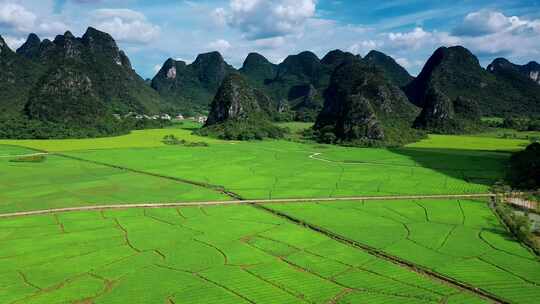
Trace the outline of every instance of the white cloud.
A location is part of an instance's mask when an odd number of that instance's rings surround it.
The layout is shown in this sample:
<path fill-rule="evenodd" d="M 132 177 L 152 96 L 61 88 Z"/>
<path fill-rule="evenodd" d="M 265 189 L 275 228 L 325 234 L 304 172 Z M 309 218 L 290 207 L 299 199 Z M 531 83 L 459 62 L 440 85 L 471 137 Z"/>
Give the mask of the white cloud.
<path fill-rule="evenodd" d="M 453 34 L 462 39 L 464 45 L 481 56 L 492 56 L 535 57 L 540 55 L 540 19 L 531 20 L 514 16 L 507 16 L 500 12 L 487 10 L 481 10 L 476 12 L 470 13 L 465 17 L 461 25 L 454 29 Z"/>
<path fill-rule="evenodd" d="M 378 48 L 382 46 L 383 43 L 381 41 L 369 40 L 365 40 L 360 42 L 355 43 L 348 48 L 348 51 L 354 54 L 365 54 L 370 51 Z"/>
<path fill-rule="evenodd" d="M 9 36 L 5 36 L 4 39 L 4 40 L 11 50 L 15 50 L 19 48 L 26 40 L 27 39 Z"/>
<path fill-rule="evenodd" d="M 228 41 L 223 39 L 219 39 L 210 43 L 209 42 L 208 49 L 212 51 L 217 51 L 223 54 L 224 53 L 228 51 L 232 46 L 231 45 Z"/>
<path fill-rule="evenodd" d="M 411 66 L 411 65 L 410 61 L 406 58 L 399 57 L 401 58 L 395 58 L 395 61 L 400 65 L 405 68 L 410 68 Z"/>
<path fill-rule="evenodd" d="M 517 16 L 507 17 L 503 13 L 496 11 L 483 10 L 467 14 L 461 25 L 454 29 L 453 34 L 461 36 L 480 36 L 499 32 L 506 31 L 528 26 L 529 22 L 522 20 Z"/>
<path fill-rule="evenodd" d="M 33 29 L 35 23 L 37 18 L 35 14 L 25 8 L 25 7 L 15 3 L 4 2 L 0 2 L 0 24 L 10 27 L 15 30 L 21 32 L 29 31 Z"/>
<path fill-rule="evenodd" d="M 44 22 L 39 24 L 34 30 L 36 32 L 40 34 L 51 35 L 62 33 L 70 29 L 68 25 L 63 22 L 59 21 L 46 21 Z"/>
<path fill-rule="evenodd" d="M 121 42 L 141 44 L 146 44 L 156 39 L 160 33 L 160 28 L 156 25 L 150 23 L 142 13 L 128 9 L 99 9 L 92 12 L 91 22 L 93 26 L 112 35 L 116 39 Z"/>
<path fill-rule="evenodd" d="M 283 37 L 273 37 L 271 38 L 259 39 L 254 41 L 254 45 L 259 48 L 264 49 L 276 49 L 281 47 L 285 45 L 287 40 Z"/>
<path fill-rule="evenodd" d="M 238 29 L 242 32 L 247 39 L 254 40 L 283 36 L 296 33 L 301 32 L 306 21 L 315 16 L 316 4 L 316 0 L 230 0 L 228 9 L 220 8 L 214 9 L 214 16 L 219 24 L 225 24 Z"/>
<path fill-rule="evenodd" d="M 156 74 L 161 70 L 162 66 L 162 64 L 156 64 L 158 65 L 154 65 L 153 69 L 154 73 L 155 74 Z"/>

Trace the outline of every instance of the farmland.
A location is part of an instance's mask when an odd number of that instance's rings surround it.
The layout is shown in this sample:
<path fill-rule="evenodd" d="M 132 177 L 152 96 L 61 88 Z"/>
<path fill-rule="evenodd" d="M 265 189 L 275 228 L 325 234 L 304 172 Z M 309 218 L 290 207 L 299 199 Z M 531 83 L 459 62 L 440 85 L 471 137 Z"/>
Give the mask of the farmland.
<path fill-rule="evenodd" d="M 72 213 L 4 220 L 0 222 L 2 241 L 0 252 L 2 259 L 0 303 L 53 303 L 60 298 L 67 302 L 88 301 L 95 303 L 125 303 L 127 298 L 132 303 L 205 303 L 326 303 L 333 300 L 337 303 L 350 303 L 361 297 L 374 303 L 389 302 L 425 303 L 446 300 L 450 303 L 483 303 L 482 299 L 468 292 L 454 288 L 328 238 L 248 206 L 232 207 L 180 208 Z M 152 281 L 153 288 L 146 287 Z"/>
<path fill-rule="evenodd" d="M 540 265 L 535 256 L 525 248 L 512 241 L 512 238 L 500 224 L 485 202 L 470 201 L 421 200 L 423 201 L 377 202 L 356 202 L 322 203 L 308 206 L 300 204 L 280 205 L 268 205 L 273 209 L 303 221 L 311 223 L 350 239 L 432 270 L 443 275 L 480 288 L 515 303 L 534 303 L 540 295 Z"/>
<path fill-rule="evenodd" d="M 214 303 L 484 303 L 490 300 L 532 304 L 539 295 L 540 273 L 538 260 L 507 233 L 484 201 L 422 199 L 417 201 L 396 200 L 388 201 L 324 202 L 156 208 L 60 212 L 44 215 L 0 218 L 0 303 Z M 396 149 L 361 149 L 282 140 L 251 142 L 229 142 L 194 136 L 188 128 L 137 131 L 129 135 L 111 138 L 70 140 L 0 141 L 0 214 L 69 207 L 187 202 L 228 201 L 234 199 L 267 199 L 332 198 L 358 196 L 449 195 L 487 193 L 494 182 L 502 178 L 510 151 L 520 148 L 522 143 L 504 139 L 436 136 L 412 146 Z M 170 134 L 190 142 L 206 142 L 209 146 L 164 145 L 162 137 Z M 13 160 L 30 155 L 43 156 L 39 162 L 17 162 Z M 305 125 L 290 125 L 298 133 Z M 467 144 L 455 149 L 456 140 Z"/>

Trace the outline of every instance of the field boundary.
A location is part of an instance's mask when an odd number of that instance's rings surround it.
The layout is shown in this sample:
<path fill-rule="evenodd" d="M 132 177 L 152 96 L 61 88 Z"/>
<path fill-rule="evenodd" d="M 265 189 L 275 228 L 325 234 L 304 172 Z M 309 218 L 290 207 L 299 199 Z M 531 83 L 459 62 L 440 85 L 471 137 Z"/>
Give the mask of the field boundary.
<path fill-rule="evenodd" d="M 186 202 L 156 203 L 122 204 L 111 204 L 61 208 L 26 211 L 0 214 L 0 218 L 16 217 L 38 215 L 84 211 L 95 211 L 119 209 L 136 209 L 159 208 L 192 207 L 208 206 L 231 205 L 275 204 L 292 203 L 340 202 L 345 201 L 353 201 L 410 200 L 435 199 L 464 199 L 468 198 L 473 199 L 491 198 L 497 195 L 487 193 L 485 194 L 465 194 L 443 195 L 419 195 L 397 196 L 368 196 L 346 197 L 303 198 L 269 199 L 261 199 L 255 200 L 243 199 L 237 200 Z"/>

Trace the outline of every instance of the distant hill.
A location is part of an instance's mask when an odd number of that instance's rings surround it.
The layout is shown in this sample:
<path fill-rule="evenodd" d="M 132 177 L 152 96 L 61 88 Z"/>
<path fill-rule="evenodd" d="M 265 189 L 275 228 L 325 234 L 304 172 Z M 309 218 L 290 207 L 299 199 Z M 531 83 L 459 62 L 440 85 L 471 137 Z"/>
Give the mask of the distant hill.
<path fill-rule="evenodd" d="M 540 65 L 535 62 L 531 62 L 525 65 L 516 65 L 503 58 L 497 58 L 487 68 L 488 72 L 495 76 L 500 85 L 499 95 L 501 99 L 506 100 L 512 110 L 503 112 L 507 116 L 515 115 L 516 116 L 540 116 Z"/>
<path fill-rule="evenodd" d="M 221 54 L 217 52 L 200 54 L 192 64 L 187 65 L 185 62 L 168 59 L 157 74 L 152 80 L 151 86 L 166 100 L 172 104 L 180 106 L 184 110 L 194 106 L 198 109 L 203 110 L 207 109 L 223 80 L 228 74 L 235 71 L 233 67 L 226 63 Z"/>
<path fill-rule="evenodd" d="M 256 87 L 263 88 L 267 81 L 274 79 L 277 73 L 278 66 L 272 63 L 265 57 L 257 53 L 250 53 L 246 58 L 242 66 L 238 71 L 245 76 L 247 81 Z"/>
<path fill-rule="evenodd" d="M 286 103 L 288 108 L 294 112 L 296 120 L 309 121 L 314 121 L 320 110 L 322 109 L 324 92 L 328 86 L 331 75 L 335 68 L 341 64 L 359 59 L 359 57 L 349 53 L 336 50 L 329 53 L 321 60 L 312 52 L 303 52 L 296 55 L 288 56 L 283 62 L 278 65 L 275 77 L 265 81 L 265 92 L 275 100 L 279 101 L 282 105 Z"/>
<path fill-rule="evenodd" d="M 142 113 L 158 113 L 164 104 L 158 94 L 145 84 L 144 80 L 134 72 L 128 58 L 110 35 L 90 27 L 82 37 L 75 37 L 68 31 L 63 35 L 59 35 L 52 41 L 46 39 L 41 41 L 37 35 L 30 34 L 27 40 L 15 53 L 6 48 L 0 55 L 5 66 L 2 70 L 10 73 L 1 73 L 0 86 L 12 87 L 0 94 L 0 104 L 12 111 L 23 121 L 16 125 L 31 125 L 34 130 L 28 132 L 38 132 L 42 124 L 46 124 L 51 136 L 69 137 L 74 136 L 79 137 L 115 134 L 122 131 L 118 121 L 113 117 L 112 113 L 126 113 L 132 111 Z M 17 86 L 11 86 L 14 80 Z M 20 130 L 21 135 L 26 131 Z"/>
<path fill-rule="evenodd" d="M 507 78 L 507 80 L 518 80 L 526 84 L 531 84 L 524 80 L 528 79 L 537 84 L 540 85 L 540 64 L 534 61 L 529 62 L 525 65 L 520 65 L 514 64 L 504 58 L 496 58 L 487 68 L 488 71 L 493 74 L 500 77 Z"/>
<path fill-rule="evenodd" d="M 44 71 L 43 67 L 31 61 L 24 57 L 18 55 L 10 49 L 0 35 L 0 110 L 0 118 L 3 116 L 22 116 L 24 108 L 28 99 L 31 89 L 37 81 Z"/>
<path fill-rule="evenodd" d="M 372 64 L 382 70 L 385 76 L 395 84 L 400 87 L 404 86 L 411 82 L 414 78 L 407 71 L 407 70 L 400 65 L 391 57 L 381 52 L 374 50 L 372 50 L 365 56 L 363 60 L 370 64 Z"/>
<path fill-rule="evenodd" d="M 230 73 L 223 81 L 211 105 L 211 109 L 206 124 L 199 132 L 199 134 L 215 136 L 223 139 L 240 140 L 262 139 L 266 137 L 270 137 L 274 138 L 283 136 L 283 131 L 270 122 L 270 117 L 265 110 L 271 102 L 269 98 L 263 93 L 256 89 L 252 88 L 244 77 L 237 73 Z"/>
<path fill-rule="evenodd" d="M 383 72 L 375 66 L 359 61 L 352 61 L 337 68 L 331 77 L 330 84 L 326 92 L 324 107 L 318 117 L 314 127 L 320 140 L 324 142 L 340 142 L 367 145 L 400 145 L 418 139 L 421 133 L 412 129 L 412 124 L 419 110 L 409 102 L 403 92 L 398 87 L 385 77 Z"/>
<path fill-rule="evenodd" d="M 434 95 L 443 95 L 453 103 L 458 99 L 471 101 L 478 105 L 481 115 L 488 116 L 523 115 L 529 115 L 540 114 L 540 94 L 531 93 L 528 89 L 533 82 L 528 80 L 524 77 L 512 78 L 491 73 L 481 67 L 477 58 L 468 50 L 459 46 L 447 48 L 443 47 L 437 49 L 427 62 L 418 77 L 405 87 L 405 91 L 412 102 L 421 107 L 431 106 Z"/>

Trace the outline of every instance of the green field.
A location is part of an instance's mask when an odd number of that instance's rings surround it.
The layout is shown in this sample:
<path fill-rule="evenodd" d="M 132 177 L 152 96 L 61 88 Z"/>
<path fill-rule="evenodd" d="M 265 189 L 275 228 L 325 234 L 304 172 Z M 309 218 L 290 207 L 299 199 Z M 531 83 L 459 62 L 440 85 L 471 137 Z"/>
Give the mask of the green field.
<path fill-rule="evenodd" d="M 206 147 L 169 146 L 165 147 L 82 150 L 63 152 L 68 155 L 84 159 L 171 177 L 220 186 L 245 198 L 256 199 L 276 198 L 335 197 L 374 195 L 486 193 L 491 184 L 501 178 L 507 154 L 487 152 L 421 149 L 382 150 L 378 149 L 359 149 L 303 144 L 284 141 L 266 141 L 243 143 L 216 143 Z M 43 164 L 14 164 L 6 158 L 0 160 L 0 168 L 5 174 L 0 175 L 0 183 L 5 191 L 1 194 L 3 210 L 29 210 L 85 204 L 109 203 L 174 202 L 219 199 L 218 195 L 206 189 L 168 180 L 71 159 L 51 154 Z"/>
<path fill-rule="evenodd" d="M 484 133 L 476 136 L 446 135 L 429 135 L 428 139 L 423 140 L 419 142 L 407 145 L 408 147 L 415 148 L 425 148 L 448 149 L 474 150 L 481 151 L 516 151 L 524 149 L 530 142 L 529 140 L 521 139 L 506 139 Z"/>
<path fill-rule="evenodd" d="M 215 206 L 208 207 L 162 208 L 75 212 L 0 218 L 0 303 L 343 303 L 482 303 L 486 300 L 477 294 L 374 255 L 366 250 L 297 224 L 255 206 Z M 57 208 L 119 204 L 219 201 L 232 200 L 230 192 L 247 199 L 312 198 L 487 193 L 491 185 L 502 178 L 511 151 L 523 148 L 524 141 L 484 137 L 435 136 L 408 147 L 396 149 L 365 149 L 286 141 L 228 142 L 190 135 L 195 125 L 175 125 L 168 129 L 137 131 L 129 135 L 111 138 L 70 140 L 0 141 L 0 214 Z M 485 203 L 473 201 L 389 201 L 268 204 L 274 209 L 328 230 L 332 234 L 381 250 L 397 259 L 440 274 L 513 303 L 534 303 L 539 296 L 540 271 L 539 262 L 504 230 Z M 207 141 L 208 147 L 169 146 L 160 142 L 168 133 L 191 142 Z M 44 157 L 40 162 L 13 162 L 36 153 Z M 306 125 L 295 124 L 288 127 L 296 134 Z"/>
<path fill-rule="evenodd" d="M 248 206 L 199 208 L 165 209 L 71 213 L 0 220 L 0 262 L 0 303 L 6 303 L 279 303 L 357 303 L 357 299 L 374 303 L 483 303 L 482 299 L 361 251 Z"/>
<path fill-rule="evenodd" d="M 482 289 L 514 303 L 536 303 L 540 297 L 540 261 L 529 251 L 512 240 L 512 236 L 502 227 L 485 202 L 464 201 L 423 200 L 419 201 L 343 202 L 335 203 L 271 205 L 269 207 L 301 220 L 324 228 L 342 236 L 435 271 L 443 275 Z"/>
<path fill-rule="evenodd" d="M 45 162 L 35 163 L 22 163 L 10 162 L 15 157 L 0 157 L 0 213 L 91 205 L 139 203 L 214 200 L 225 200 L 230 199 L 219 193 L 204 188 L 146 175 L 128 172 L 118 169 L 70 159 L 55 155 L 47 155 Z M 18 147 L 0 146 L 0 156 L 24 155 L 34 153 L 34 151 Z"/>
<path fill-rule="evenodd" d="M 127 148 L 138 147 L 162 147 L 166 145 L 162 143 L 163 136 L 171 134 L 188 141 L 202 141 L 210 143 L 219 142 L 210 138 L 191 135 L 191 130 L 181 129 L 182 125 L 177 128 L 161 129 L 134 131 L 127 135 L 115 137 L 100 138 L 82 139 L 52 140 L 4 140 L 0 139 L 0 145 L 15 145 L 22 146 L 34 149 L 44 150 L 52 152 L 63 151 L 82 150 L 105 149 Z"/>

